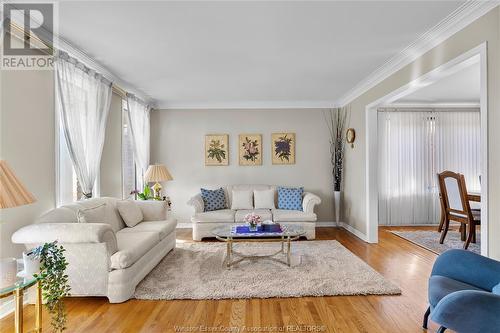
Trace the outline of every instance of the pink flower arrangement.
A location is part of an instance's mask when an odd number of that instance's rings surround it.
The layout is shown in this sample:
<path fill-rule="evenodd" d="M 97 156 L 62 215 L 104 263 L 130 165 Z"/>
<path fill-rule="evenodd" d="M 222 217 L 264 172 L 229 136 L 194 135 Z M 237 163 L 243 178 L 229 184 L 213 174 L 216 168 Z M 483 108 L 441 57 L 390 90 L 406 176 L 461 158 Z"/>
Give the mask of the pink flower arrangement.
<path fill-rule="evenodd" d="M 252 213 L 247 214 L 244 219 L 248 224 L 252 226 L 256 226 L 261 223 L 261 217 L 258 215 L 252 212 Z"/>

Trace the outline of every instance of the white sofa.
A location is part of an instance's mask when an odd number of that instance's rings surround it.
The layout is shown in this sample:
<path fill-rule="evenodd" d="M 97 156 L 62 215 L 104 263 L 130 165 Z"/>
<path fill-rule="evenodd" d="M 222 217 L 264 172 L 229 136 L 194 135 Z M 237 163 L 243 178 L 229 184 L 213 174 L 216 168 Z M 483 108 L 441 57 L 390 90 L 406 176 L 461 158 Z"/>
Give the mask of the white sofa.
<path fill-rule="evenodd" d="M 253 212 L 261 216 L 262 220 L 271 220 L 279 223 L 283 225 L 295 225 L 303 227 L 306 232 L 305 237 L 310 240 L 315 238 L 315 228 L 317 217 L 314 211 L 315 205 L 321 204 L 321 200 L 318 196 L 311 193 L 305 192 L 302 199 L 302 211 L 295 210 L 267 209 L 241 210 L 230 210 L 232 190 L 260 190 L 273 189 L 275 192 L 275 207 L 278 207 L 277 202 L 277 186 L 269 185 L 231 185 L 227 186 L 210 186 L 211 189 L 223 188 L 226 196 L 226 205 L 227 209 L 205 212 L 204 209 L 204 203 L 201 194 L 197 194 L 186 203 L 194 208 L 194 214 L 191 219 L 193 226 L 193 239 L 198 241 L 208 237 L 214 237 L 212 231 L 215 227 L 234 224 L 235 223 L 244 223 L 244 218 L 246 214 Z"/>
<path fill-rule="evenodd" d="M 110 198 L 95 198 L 60 207 L 52 210 L 40 217 L 35 224 L 24 227 L 14 233 L 11 240 L 15 243 L 24 244 L 29 249 L 44 243 L 57 240 L 66 250 L 65 255 L 68 262 L 67 272 L 72 296 L 106 296 L 111 303 L 121 303 L 132 297 L 136 286 L 162 259 L 176 245 L 176 221 L 168 218 L 168 208 L 165 201 L 136 201 L 144 217 L 143 221 L 131 228 L 126 226 L 116 207 L 116 202 L 120 199 Z M 95 210 L 93 220 L 86 223 L 78 223 L 78 210 L 86 211 L 90 208 Z"/>

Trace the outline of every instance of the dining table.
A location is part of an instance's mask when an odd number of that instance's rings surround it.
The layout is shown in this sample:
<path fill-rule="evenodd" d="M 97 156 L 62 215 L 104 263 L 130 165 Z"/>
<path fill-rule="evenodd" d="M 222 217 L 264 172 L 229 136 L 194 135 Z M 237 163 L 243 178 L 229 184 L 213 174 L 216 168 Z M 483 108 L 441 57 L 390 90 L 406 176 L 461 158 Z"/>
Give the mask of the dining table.
<path fill-rule="evenodd" d="M 469 192 L 467 193 L 469 201 L 480 202 L 481 202 L 481 193 L 479 192 Z"/>

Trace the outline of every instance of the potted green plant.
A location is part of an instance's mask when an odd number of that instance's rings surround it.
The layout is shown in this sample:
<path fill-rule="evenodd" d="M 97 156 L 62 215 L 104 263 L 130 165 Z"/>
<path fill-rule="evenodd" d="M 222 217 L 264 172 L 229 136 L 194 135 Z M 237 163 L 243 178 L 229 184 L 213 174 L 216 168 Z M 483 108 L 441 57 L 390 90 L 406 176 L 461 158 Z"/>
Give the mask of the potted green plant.
<path fill-rule="evenodd" d="M 66 274 L 66 269 L 68 264 L 64 255 L 65 249 L 55 241 L 40 246 L 31 250 L 28 254 L 31 257 L 40 261 L 40 272 L 33 275 L 40 279 L 43 300 L 51 316 L 51 325 L 54 332 L 61 332 L 65 330 L 67 318 L 65 306 L 63 300 L 64 297 L 69 296 L 70 287 L 68 283 L 68 277 Z"/>
<path fill-rule="evenodd" d="M 131 195 L 136 195 L 138 200 L 162 200 L 162 198 L 158 196 L 154 196 L 151 191 L 150 187 L 146 184 L 142 193 L 137 190 L 132 191 L 130 194 Z"/>

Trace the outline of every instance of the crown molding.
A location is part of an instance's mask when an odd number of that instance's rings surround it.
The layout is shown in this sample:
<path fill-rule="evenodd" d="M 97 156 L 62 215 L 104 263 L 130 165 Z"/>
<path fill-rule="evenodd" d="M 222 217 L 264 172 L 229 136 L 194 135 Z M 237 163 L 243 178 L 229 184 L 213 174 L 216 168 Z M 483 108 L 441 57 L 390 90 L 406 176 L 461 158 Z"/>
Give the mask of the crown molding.
<path fill-rule="evenodd" d="M 379 67 L 338 100 L 336 104 L 343 106 L 351 102 L 358 97 L 404 67 L 411 63 L 424 54 L 444 41 L 496 7 L 500 4 L 500 0 L 468 0 L 453 12 L 428 31 L 424 33 L 412 43 Z"/>
<path fill-rule="evenodd" d="M 259 101 L 225 102 L 211 102 L 189 103 L 185 103 L 181 102 L 177 103 L 159 102 L 157 107 L 154 108 L 157 110 L 170 110 L 174 109 L 178 110 L 203 109 L 209 110 L 214 109 L 222 110 L 221 109 L 297 109 L 328 109 L 338 107 L 335 101 L 330 101 Z"/>
<path fill-rule="evenodd" d="M 403 108 L 420 109 L 476 109 L 480 108 L 480 102 L 475 103 L 459 102 L 453 102 L 451 103 L 393 103 L 385 105 L 380 108 L 400 108 L 405 109 Z"/>

